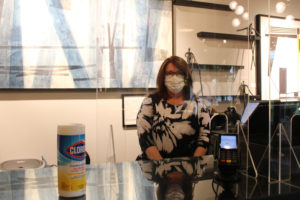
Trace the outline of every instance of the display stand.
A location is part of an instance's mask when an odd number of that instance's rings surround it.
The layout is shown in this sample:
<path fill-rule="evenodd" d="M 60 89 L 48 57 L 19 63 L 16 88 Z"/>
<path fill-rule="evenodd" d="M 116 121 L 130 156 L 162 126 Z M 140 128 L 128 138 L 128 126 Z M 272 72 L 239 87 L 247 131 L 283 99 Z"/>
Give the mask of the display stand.
<path fill-rule="evenodd" d="M 105 196 L 106 196 L 110 199 L 119 199 L 120 189 L 119 187 L 118 172 L 116 161 L 116 156 L 114 140 L 113 126 L 111 124 L 110 127 L 110 132 L 109 137 L 111 140 L 112 157 L 110 155 L 106 163 L 106 168 L 104 177 L 106 182 L 108 183 L 109 191 Z"/>
<path fill-rule="evenodd" d="M 258 177 L 258 173 L 253 159 L 251 151 L 249 147 L 248 140 L 246 138 L 242 125 L 240 121 L 237 121 L 236 125 L 237 129 L 237 133 L 239 137 L 240 133 L 240 131 L 242 135 L 245 142 L 246 147 L 247 157 L 248 159 L 248 155 L 249 155 L 251 162 L 255 175 L 254 177 L 256 178 Z M 247 158 L 246 166 L 248 167 L 248 160 Z"/>
<path fill-rule="evenodd" d="M 293 121 L 295 118 L 300 116 L 300 115 L 295 114 L 291 117 L 290 122 L 290 137 L 289 144 L 291 148 L 291 150 L 295 159 L 296 163 L 297 163 L 297 167 L 300 168 L 300 164 L 296 154 L 293 147 L 291 143 L 293 134 Z"/>
<path fill-rule="evenodd" d="M 116 162 L 116 158 L 115 147 L 114 140 L 113 127 L 114 126 L 110 125 L 111 134 L 112 140 L 112 144 L 113 156 L 113 160 L 115 164 Z"/>
<path fill-rule="evenodd" d="M 271 183 L 279 183 L 289 181 L 291 180 L 291 151 L 293 155 L 297 164 L 298 168 L 300 168 L 300 165 L 294 149 L 291 143 L 292 137 L 292 129 L 293 119 L 295 115 L 293 115 L 290 120 L 290 137 L 289 137 L 285 128 L 283 124 L 281 123 L 278 124 L 269 141 L 269 143 L 264 152 L 261 159 L 256 167 L 259 168 L 262 162 L 267 151 L 267 149 L 269 154 L 268 157 L 268 182 Z M 288 146 L 288 155 L 287 155 L 283 152 L 282 147 L 283 139 L 287 142 Z M 274 136 L 278 137 L 278 143 L 274 142 L 274 146 L 278 147 L 278 152 L 276 153 L 277 148 L 272 148 L 272 143 L 274 140 Z M 282 161 L 282 160 L 286 158 L 286 162 Z M 272 156 L 274 155 L 278 155 L 276 157 Z M 285 137 L 283 138 L 282 139 L 282 135 Z M 271 150 L 275 149 L 273 152 Z M 273 163 L 275 163 L 276 164 L 274 166 Z M 277 162 L 279 163 L 277 165 L 276 162 Z"/>
<path fill-rule="evenodd" d="M 274 183 L 290 181 L 291 179 L 291 153 L 289 152 L 292 152 L 293 156 L 296 161 L 298 168 L 300 168 L 300 165 L 294 149 L 291 143 L 292 133 L 292 128 L 291 130 L 292 125 L 292 121 L 295 115 L 293 115 L 290 120 L 290 137 L 289 137 L 285 128 L 283 124 L 279 123 L 276 128 L 270 141 L 268 146 L 270 147 L 269 154 L 269 183 Z M 272 160 L 274 160 L 272 156 L 272 145 L 271 145 L 275 135 L 278 136 L 278 158 L 277 156 L 278 164 L 278 173 L 274 178 L 271 170 Z M 287 162 L 283 162 L 282 159 L 284 158 L 285 154 L 282 149 L 282 139 L 285 139 L 288 144 L 289 151 L 287 152 L 289 153 Z"/>
<path fill-rule="evenodd" d="M 288 175 L 283 178 L 282 175 L 282 133 L 286 133 L 284 126 L 283 127 L 282 123 L 279 123 L 276 128 L 270 141 L 269 142 L 269 160 L 268 158 L 269 164 L 269 169 L 268 167 L 269 173 L 268 171 L 269 177 L 269 183 L 275 183 L 283 181 L 287 181 L 290 180 L 290 165 L 288 168 Z M 272 156 L 274 153 L 272 153 L 273 148 L 272 147 L 272 141 L 274 141 L 274 137 L 273 136 L 278 136 L 278 151 L 277 158 L 273 159 L 273 156 Z M 273 162 L 275 161 L 276 163 L 276 159 L 278 162 L 278 168 L 274 168 L 278 170 L 278 173 L 273 173 L 272 168 L 273 170 L 272 160 Z M 275 149 L 275 154 L 276 152 L 276 148 L 273 149 Z M 290 160 L 290 156 L 287 157 L 289 157 L 288 159 Z M 289 140 L 287 137 L 286 139 L 289 141 Z M 278 135 L 277 133 L 278 131 Z"/>

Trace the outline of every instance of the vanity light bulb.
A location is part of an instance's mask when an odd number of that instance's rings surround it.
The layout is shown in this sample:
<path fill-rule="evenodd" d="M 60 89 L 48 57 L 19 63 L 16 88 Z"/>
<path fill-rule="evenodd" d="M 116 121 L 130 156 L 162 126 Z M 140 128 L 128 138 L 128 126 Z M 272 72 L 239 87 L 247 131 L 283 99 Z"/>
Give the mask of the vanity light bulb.
<path fill-rule="evenodd" d="M 247 12 L 245 12 L 242 16 L 244 20 L 249 20 L 249 13 Z"/>
<path fill-rule="evenodd" d="M 238 18 L 234 18 L 232 21 L 232 26 L 234 27 L 238 27 L 240 24 L 240 20 Z"/>
<path fill-rule="evenodd" d="M 241 15 L 244 11 L 244 7 L 240 5 L 239 6 L 238 5 L 235 11 L 235 12 L 237 15 Z"/>
<path fill-rule="evenodd" d="M 236 1 L 231 1 L 229 4 L 229 6 L 231 10 L 235 10 L 237 6 L 238 5 Z"/>
<path fill-rule="evenodd" d="M 286 8 L 286 4 L 283 2 L 278 2 L 276 5 L 276 12 L 279 13 L 283 13 L 284 12 Z"/>

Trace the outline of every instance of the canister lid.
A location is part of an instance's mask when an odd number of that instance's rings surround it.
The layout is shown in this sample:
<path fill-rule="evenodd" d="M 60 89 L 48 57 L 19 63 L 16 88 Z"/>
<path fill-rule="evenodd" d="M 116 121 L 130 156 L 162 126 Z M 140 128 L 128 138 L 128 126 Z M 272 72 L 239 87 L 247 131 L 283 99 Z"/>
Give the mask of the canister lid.
<path fill-rule="evenodd" d="M 37 159 L 18 159 L 16 160 L 9 160 L 4 162 L 0 164 L 0 170 L 11 170 L 24 169 L 37 168 L 41 168 L 45 167 L 45 162 L 41 160 Z"/>
<path fill-rule="evenodd" d="M 70 124 L 58 125 L 57 132 L 57 134 L 62 135 L 75 135 L 84 134 L 85 132 L 85 126 L 83 124 L 77 123 L 72 123 Z"/>

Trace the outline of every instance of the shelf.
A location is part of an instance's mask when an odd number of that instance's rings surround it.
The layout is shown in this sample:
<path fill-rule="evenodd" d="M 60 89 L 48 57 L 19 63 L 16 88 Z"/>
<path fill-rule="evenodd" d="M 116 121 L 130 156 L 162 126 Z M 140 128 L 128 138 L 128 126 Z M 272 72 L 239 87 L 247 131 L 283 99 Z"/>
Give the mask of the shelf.
<path fill-rule="evenodd" d="M 221 39 L 238 40 L 244 41 L 248 41 L 248 36 L 244 35 L 227 34 L 221 33 L 205 32 L 198 32 L 197 35 L 198 38 L 206 38 Z"/>
<path fill-rule="evenodd" d="M 244 66 L 232 65 L 226 65 L 210 64 L 190 64 L 190 67 L 199 69 L 208 70 L 226 70 L 224 71 L 235 70 L 244 69 Z"/>

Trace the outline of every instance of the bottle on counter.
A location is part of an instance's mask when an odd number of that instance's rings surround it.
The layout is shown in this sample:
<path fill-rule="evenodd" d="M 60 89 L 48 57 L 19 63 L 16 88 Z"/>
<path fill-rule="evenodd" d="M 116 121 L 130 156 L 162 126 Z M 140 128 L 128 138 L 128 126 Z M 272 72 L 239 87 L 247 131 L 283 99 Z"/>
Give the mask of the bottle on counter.
<path fill-rule="evenodd" d="M 86 191 L 86 182 L 85 153 L 85 126 L 81 124 L 68 124 L 64 125 L 58 125 L 57 132 L 57 146 L 58 178 L 58 189 L 60 197 L 75 197 L 84 196 Z"/>

